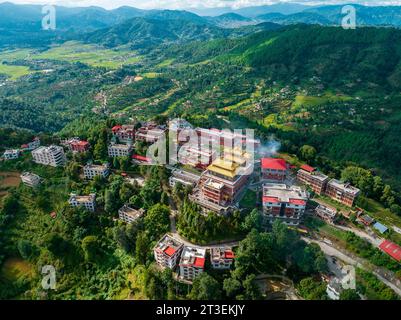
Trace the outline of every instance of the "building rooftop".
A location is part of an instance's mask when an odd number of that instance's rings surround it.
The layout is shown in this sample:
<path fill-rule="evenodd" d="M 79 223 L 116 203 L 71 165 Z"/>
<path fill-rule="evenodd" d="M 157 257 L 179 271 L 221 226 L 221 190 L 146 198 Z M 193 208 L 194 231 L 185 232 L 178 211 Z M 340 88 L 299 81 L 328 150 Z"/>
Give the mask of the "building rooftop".
<path fill-rule="evenodd" d="M 105 164 L 100 165 L 92 164 L 86 164 L 84 168 L 84 169 L 101 170 L 105 170 L 109 168 L 109 164 L 107 163 Z"/>
<path fill-rule="evenodd" d="M 127 205 L 124 205 L 119 211 L 119 213 L 122 213 L 134 219 L 137 219 L 143 216 L 144 214 L 144 209 L 139 209 L 139 210 L 132 208 Z"/>
<path fill-rule="evenodd" d="M 384 225 L 378 222 L 377 222 L 372 226 L 381 233 L 383 234 L 387 232 L 388 230 L 388 228 Z"/>
<path fill-rule="evenodd" d="M 183 254 L 182 252 L 181 258 L 180 265 L 191 265 L 195 267 L 202 268 L 203 268 L 205 263 L 206 249 L 193 247 L 184 247 Z"/>
<path fill-rule="evenodd" d="M 208 170 L 228 177 L 233 178 L 238 175 L 239 164 L 233 161 L 229 161 L 221 159 L 217 159 L 206 169 Z"/>
<path fill-rule="evenodd" d="M 211 257 L 212 261 L 219 261 L 227 259 L 234 259 L 235 256 L 232 250 L 232 248 L 226 247 L 222 247 L 218 248 L 212 248 L 211 251 Z"/>
<path fill-rule="evenodd" d="M 305 164 L 301 166 L 301 169 L 310 173 L 314 172 L 316 169 L 306 164 Z"/>
<path fill-rule="evenodd" d="M 299 187 L 295 186 L 290 187 L 283 184 L 268 183 L 263 185 L 263 202 L 265 203 L 269 202 L 276 203 L 290 203 L 296 205 L 305 205 L 308 198 L 307 192 Z"/>
<path fill-rule="evenodd" d="M 401 247 L 394 243 L 388 240 L 384 240 L 380 245 L 379 248 L 386 253 L 392 257 L 399 262 L 401 262 Z"/>
<path fill-rule="evenodd" d="M 70 201 L 74 201 L 78 203 L 84 203 L 93 202 L 95 200 L 96 196 L 97 195 L 93 194 L 83 196 L 79 196 L 75 194 L 71 194 L 70 197 Z"/>
<path fill-rule="evenodd" d="M 166 255 L 171 256 L 183 246 L 183 243 L 182 243 L 167 234 L 163 236 L 163 238 L 156 244 L 155 249 L 157 249 L 163 251 Z"/>
<path fill-rule="evenodd" d="M 351 194 L 356 195 L 360 193 L 360 190 L 357 188 L 348 183 L 344 183 L 338 180 L 334 179 L 333 179 L 329 181 L 329 185 L 342 190 L 347 193 Z"/>
<path fill-rule="evenodd" d="M 277 170 L 287 170 L 287 164 L 285 160 L 284 159 L 272 158 L 262 158 L 261 161 L 261 165 L 262 169 Z"/>

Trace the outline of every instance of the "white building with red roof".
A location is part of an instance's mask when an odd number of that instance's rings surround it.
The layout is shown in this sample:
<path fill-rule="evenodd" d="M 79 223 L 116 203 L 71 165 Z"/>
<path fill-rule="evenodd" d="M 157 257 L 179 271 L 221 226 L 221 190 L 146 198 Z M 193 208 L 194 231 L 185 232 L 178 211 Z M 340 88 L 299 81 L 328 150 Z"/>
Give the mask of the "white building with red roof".
<path fill-rule="evenodd" d="M 206 249 L 194 247 L 184 247 L 179 265 L 180 269 L 179 277 L 184 280 L 192 281 L 200 274 L 204 271 L 205 265 L 206 253 Z"/>
<path fill-rule="evenodd" d="M 261 161 L 261 166 L 262 180 L 283 182 L 286 178 L 288 173 L 288 169 L 289 167 L 287 163 L 284 159 L 276 158 L 262 158 Z"/>
<path fill-rule="evenodd" d="M 271 223 L 278 219 L 289 225 L 298 225 L 305 211 L 308 198 L 307 192 L 296 186 L 287 186 L 283 184 L 268 183 L 263 186 L 263 209 L 264 213 L 268 218 Z"/>
<path fill-rule="evenodd" d="M 230 269 L 233 263 L 235 255 L 231 248 L 227 247 L 220 247 L 216 248 L 211 248 L 210 253 L 210 259 L 212 267 L 215 269 L 223 270 Z"/>
<path fill-rule="evenodd" d="M 160 267 L 174 269 L 176 266 L 181 254 L 184 245 L 180 242 L 172 237 L 166 234 L 156 245 L 154 248 L 154 256 L 156 261 Z"/>

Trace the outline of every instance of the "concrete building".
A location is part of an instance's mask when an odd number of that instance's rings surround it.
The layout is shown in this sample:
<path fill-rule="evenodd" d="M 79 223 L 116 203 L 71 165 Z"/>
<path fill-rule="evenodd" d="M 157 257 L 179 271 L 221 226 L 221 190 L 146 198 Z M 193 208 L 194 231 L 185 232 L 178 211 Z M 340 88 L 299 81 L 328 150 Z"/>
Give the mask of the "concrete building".
<path fill-rule="evenodd" d="M 107 178 L 110 172 L 110 167 L 108 163 L 101 165 L 87 164 L 84 168 L 84 177 L 89 180 L 90 180 L 97 176 L 100 176 L 104 178 Z"/>
<path fill-rule="evenodd" d="M 300 222 L 305 211 L 308 198 L 307 192 L 296 186 L 287 186 L 283 184 L 268 183 L 263 186 L 263 211 L 271 223 L 278 219 L 289 225 L 299 225 Z"/>
<path fill-rule="evenodd" d="M 343 291 L 344 290 L 340 280 L 338 278 L 334 278 L 329 281 L 329 282 L 326 289 L 326 292 L 328 296 L 331 300 L 340 300 L 340 295 Z"/>
<path fill-rule="evenodd" d="M 53 167 L 64 166 L 66 162 L 66 156 L 65 156 L 63 148 L 60 146 L 51 145 L 53 146 L 45 147 L 40 147 L 32 151 L 32 153 L 33 161 L 38 164 L 53 166 Z"/>
<path fill-rule="evenodd" d="M 73 207 L 84 207 L 86 210 L 94 212 L 95 211 L 96 201 L 96 196 L 95 194 L 91 194 L 87 196 L 79 196 L 75 194 L 71 194 L 70 198 L 68 202 Z"/>
<path fill-rule="evenodd" d="M 41 143 L 39 137 L 35 137 L 32 141 L 26 144 L 21 145 L 21 149 L 29 151 L 35 150 L 35 149 L 39 148 Z"/>
<path fill-rule="evenodd" d="M 143 217 L 145 211 L 142 209 L 136 210 L 138 209 L 134 209 L 127 205 L 124 205 L 123 207 L 119 209 L 118 214 L 119 212 L 119 219 L 128 224 L 132 223 Z"/>
<path fill-rule="evenodd" d="M 184 245 L 180 242 L 172 237 L 166 234 L 156 245 L 154 248 L 154 256 L 156 261 L 160 267 L 174 269 L 176 266 L 180 257 Z"/>
<path fill-rule="evenodd" d="M 307 165 L 303 165 L 297 174 L 297 179 L 299 182 L 309 186 L 316 194 L 320 195 L 324 193 L 326 189 L 327 184 L 329 180 L 329 177 L 316 170 L 316 169 Z"/>
<path fill-rule="evenodd" d="M 180 183 L 185 186 L 194 187 L 196 186 L 200 179 L 200 175 L 195 174 L 184 170 L 174 169 L 171 174 L 169 181 L 170 186 L 173 187 L 178 183 Z"/>
<path fill-rule="evenodd" d="M 184 247 L 179 265 L 180 269 L 179 277 L 184 280 L 191 281 L 191 282 L 200 274 L 204 271 L 206 254 L 206 249 L 194 247 Z"/>
<path fill-rule="evenodd" d="M 232 250 L 232 248 L 225 247 L 222 247 L 218 248 L 211 248 L 210 252 L 210 256 L 211 264 L 214 269 L 219 269 L 221 270 L 230 269 L 234 261 L 234 254 Z"/>
<path fill-rule="evenodd" d="M 159 126 L 153 123 L 147 123 L 136 131 L 135 136 L 136 141 L 140 141 L 148 143 L 154 143 L 156 142 L 165 135 L 167 130 L 165 126 Z"/>
<path fill-rule="evenodd" d="M 23 172 L 20 177 L 21 177 L 22 182 L 27 186 L 31 187 L 35 187 L 39 185 L 41 183 L 41 179 L 38 175 L 31 173 L 27 172 Z"/>
<path fill-rule="evenodd" d="M 347 206 L 352 207 L 356 198 L 360 194 L 360 190 L 352 186 L 348 183 L 344 183 L 338 180 L 334 179 L 331 179 L 327 184 L 325 194 L 330 197 L 330 198 L 343 204 Z"/>
<path fill-rule="evenodd" d="M 261 168 L 262 180 L 270 181 L 275 182 L 282 182 L 286 179 L 288 172 L 288 166 L 285 160 L 284 159 L 268 158 L 262 158 L 261 161 Z"/>
<path fill-rule="evenodd" d="M 122 144 L 110 143 L 108 147 L 108 153 L 109 157 L 129 157 L 131 153 L 132 149 L 132 145 L 130 144 Z"/>
<path fill-rule="evenodd" d="M 315 212 L 316 216 L 317 216 L 323 220 L 328 223 L 334 223 L 335 220 L 337 215 L 337 211 L 334 209 L 321 205 L 319 205 L 315 210 Z"/>
<path fill-rule="evenodd" d="M 2 156 L 4 160 L 13 160 L 18 159 L 20 155 L 20 151 L 16 149 L 9 149 L 4 152 L 3 156 Z"/>

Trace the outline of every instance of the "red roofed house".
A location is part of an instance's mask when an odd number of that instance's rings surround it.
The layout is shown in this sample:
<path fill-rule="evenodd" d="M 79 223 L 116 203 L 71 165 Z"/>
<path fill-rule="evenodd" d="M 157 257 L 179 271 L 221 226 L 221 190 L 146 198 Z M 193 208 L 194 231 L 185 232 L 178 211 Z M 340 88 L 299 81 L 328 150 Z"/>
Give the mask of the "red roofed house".
<path fill-rule="evenodd" d="M 291 225 L 298 225 L 305 211 L 308 198 L 307 193 L 299 187 L 296 186 L 288 187 L 284 184 L 267 183 L 263 187 L 263 209 L 264 213 L 272 224 L 276 219 L 280 219 L 284 223 Z"/>
<path fill-rule="evenodd" d="M 268 158 L 262 158 L 261 163 L 262 179 L 266 180 L 275 181 L 280 181 L 280 182 L 285 180 L 288 172 L 288 166 L 285 160 L 284 159 Z"/>
<path fill-rule="evenodd" d="M 182 250 L 183 248 L 183 244 L 170 236 L 166 234 L 157 244 L 154 248 L 154 256 L 156 261 L 160 267 L 174 269 L 176 266 Z"/>
<path fill-rule="evenodd" d="M 133 142 L 135 138 L 135 129 L 134 125 L 117 125 L 112 128 L 112 130 L 113 136 L 117 138 L 120 143 L 126 143 Z"/>
<path fill-rule="evenodd" d="M 386 253 L 396 260 L 396 261 L 401 262 L 401 247 L 390 241 L 386 240 L 382 242 L 379 247 L 382 251 Z"/>
<path fill-rule="evenodd" d="M 300 170 L 298 171 L 297 176 L 297 180 L 302 183 L 309 186 L 315 193 L 320 195 L 324 193 L 328 182 L 329 181 L 329 177 L 321 173 L 314 168 L 308 165 L 302 165 Z"/>
<path fill-rule="evenodd" d="M 179 277 L 184 280 L 192 282 L 196 277 L 204 271 L 205 263 L 206 249 L 193 247 L 185 247 L 182 252 L 181 259 L 179 264 L 180 268 L 180 272 Z"/>
<path fill-rule="evenodd" d="M 226 247 L 223 247 L 219 248 L 213 248 L 212 247 L 210 256 L 211 262 L 211 264 L 214 269 L 218 269 L 222 270 L 226 269 L 230 269 L 233 263 L 234 259 L 234 254 L 231 248 Z"/>
<path fill-rule="evenodd" d="M 132 157 L 134 163 L 140 163 L 138 164 L 146 163 L 150 164 L 152 161 L 153 160 L 147 157 L 135 154 Z"/>
<path fill-rule="evenodd" d="M 85 141 L 78 140 L 80 141 L 72 141 L 70 144 L 71 151 L 74 152 L 78 153 L 85 152 L 89 150 L 89 142 Z"/>

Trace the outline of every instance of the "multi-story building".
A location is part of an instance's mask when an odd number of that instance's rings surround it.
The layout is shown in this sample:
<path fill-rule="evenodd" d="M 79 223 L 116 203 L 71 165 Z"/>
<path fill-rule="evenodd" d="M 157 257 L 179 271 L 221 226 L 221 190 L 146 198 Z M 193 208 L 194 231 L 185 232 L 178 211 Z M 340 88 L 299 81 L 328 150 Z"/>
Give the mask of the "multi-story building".
<path fill-rule="evenodd" d="M 159 266 L 163 268 L 167 268 L 174 269 L 176 266 L 180 257 L 184 245 L 180 242 L 172 237 L 166 234 L 156 245 L 153 250 L 155 259 Z"/>
<path fill-rule="evenodd" d="M 260 145 L 260 140 L 252 138 L 248 138 L 246 135 L 228 130 L 222 130 L 211 128 L 213 129 L 196 128 L 195 130 L 198 136 L 202 143 L 214 143 L 219 145 L 228 147 L 232 147 L 236 145 L 248 146 L 252 146 L 256 150 Z"/>
<path fill-rule="evenodd" d="M 268 183 L 263 186 L 263 210 L 269 221 L 273 223 L 276 218 L 289 225 L 298 225 L 305 211 L 308 198 L 307 192 L 296 186 L 287 186 L 284 184 Z"/>
<path fill-rule="evenodd" d="M 33 188 L 37 186 L 41 183 L 41 179 L 38 175 L 31 173 L 27 172 L 23 172 L 20 177 L 22 181 L 26 186 L 33 187 Z"/>
<path fill-rule="evenodd" d="M 136 141 L 140 141 L 148 143 L 153 143 L 157 142 L 160 138 L 164 136 L 166 132 L 167 131 L 165 126 L 157 126 L 156 124 L 152 123 L 148 123 L 143 126 L 136 131 L 135 136 Z"/>
<path fill-rule="evenodd" d="M 274 158 L 262 158 L 261 161 L 261 169 L 262 179 L 267 181 L 282 182 L 286 179 L 288 172 L 288 166 L 285 160 L 284 159 Z"/>
<path fill-rule="evenodd" d="M 85 166 L 83 171 L 84 173 L 84 177 L 89 180 L 90 180 L 97 176 L 100 176 L 104 178 L 107 178 L 110 172 L 110 167 L 108 163 L 107 163 L 100 165 L 88 164 Z"/>
<path fill-rule="evenodd" d="M 299 182 L 309 186 L 316 194 L 320 195 L 324 193 L 328 182 L 329 181 L 329 177 L 316 170 L 316 169 L 307 165 L 303 165 L 300 169 L 297 174 L 297 179 Z"/>
<path fill-rule="evenodd" d="M 218 269 L 222 270 L 226 269 L 230 269 L 233 263 L 234 259 L 234 254 L 232 250 L 232 248 L 224 247 L 220 247 L 222 248 L 211 248 L 210 252 L 210 256 L 211 264 L 214 269 Z"/>
<path fill-rule="evenodd" d="M 18 159 L 20 155 L 20 151 L 17 149 L 10 149 L 5 151 L 2 157 L 6 160 L 11 160 Z"/>
<path fill-rule="evenodd" d="M 26 144 L 21 145 L 21 149 L 29 151 L 36 150 L 34 149 L 39 148 L 41 143 L 39 137 L 35 137 L 32 141 Z"/>
<path fill-rule="evenodd" d="M 169 179 L 169 183 L 171 187 L 173 187 L 178 183 L 183 184 L 181 185 L 192 187 L 196 186 L 200 179 L 200 175 L 195 174 L 184 170 L 174 169 Z"/>
<path fill-rule="evenodd" d="M 140 218 L 143 217 L 145 211 L 142 208 L 137 210 L 137 209 L 132 208 L 128 205 L 124 205 L 123 207 L 119 209 L 118 214 L 119 212 L 119 219 L 128 224 L 132 223 L 136 221 Z"/>
<path fill-rule="evenodd" d="M 117 125 L 112 128 L 112 132 L 113 136 L 117 138 L 120 143 L 132 143 L 135 139 L 135 126 L 133 125 Z"/>
<path fill-rule="evenodd" d="M 94 212 L 95 211 L 96 203 L 96 196 L 95 194 L 91 194 L 87 196 L 79 196 L 75 194 L 71 194 L 70 196 L 69 203 L 72 207 L 84 207 L 86 210 Z"/>
<path fill-rule="evenodd" d="M 179 265 L 180 269 L 179 277 L 184 280 L 192 281 L 200 274 L 204 271 L 206 253 L 206 249 L 186 246 L 184 247 Z"/>
<path fill-rule="evenodd" d="M 325 194 L 332 199 L 341 203 L 347 206 L 352 207 L 356 198 L 360 194 L 360 190 L 352 186 L 348 183 L 344 183 L 335 179 L 333 179 L 328 182 L 326 187 Z"/>
<path fill-rule="evenodd" d="M 131 153 L 132 149 L 132 145 L 130 144 L 122 144 L 110 143 L 108 147 L 108 155 L 111 157 L 129 157 Z"/>
<path fill-rule="evenodd" d="M 245 160 L 243 158 L 240 163 L 219 158 L 214 161 L 201 176 L 198 186 L 191 198 L 194 201 L 207 210 L 222 214 L 226 214 L 232 209 L 235 202 L 239 201 L 240 196 L 248 183 L 250 175 L 249 167 L 244 167 Z"/>
<path fill-rule="evenodd" d="M 328 223 L 332 223 L 334 222 L 337 215 L 337 211 L 335 209 L 331 208 L 321 205 L 319 205 L 315 210 L 315 212 L 316 216 L 317 216 Z"/>
<path fill-rule="evenodd" d="M 68 148 L 71 152 L 76 153 L 80 153 L 85 152 L 89 150 L 90 145 L 88 141 L 81 140 L 80 138 L 72 138 L 70 139 L 69 139 L 61 141 L 61 145 L 62 145 Z"/>
<path fill-rule="evenodd" d="M 32 153 L 33 161 L 38 164 L 53 166 L 53 167 L 64 166 L 66 162 L 66 159 L 63 148 L 59 146 L 51 145 L 53 146 L 45 147 L 40 147 L 32 151 Z"/>
<path fill-rule="evenodd" d="M 175 119 L 169 122 L 169 131 L 171 138 L 173 133 L 177 139 L 177 143 L 180 145 L 189 141 L 191 133 L 193 132 L 193 128 L 191 124 L 185 120 L 183 119 Z"/>
<path fill-rule="evenodd" d="M 184 145 L 186 146 L 181 147 L 178 154 L 178 159 L 179 163 L 183 165 L 187 165 L 204 170 L 211 164 L 215 156 L 216 152 L 207 146 L 188 146 Z"/>

